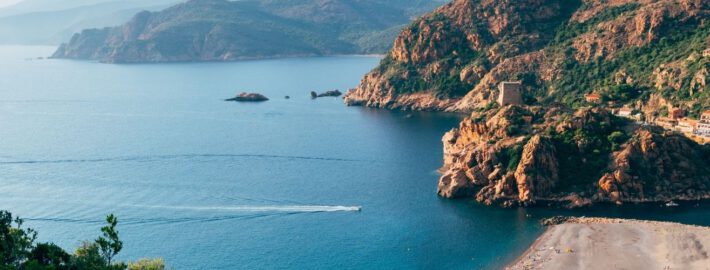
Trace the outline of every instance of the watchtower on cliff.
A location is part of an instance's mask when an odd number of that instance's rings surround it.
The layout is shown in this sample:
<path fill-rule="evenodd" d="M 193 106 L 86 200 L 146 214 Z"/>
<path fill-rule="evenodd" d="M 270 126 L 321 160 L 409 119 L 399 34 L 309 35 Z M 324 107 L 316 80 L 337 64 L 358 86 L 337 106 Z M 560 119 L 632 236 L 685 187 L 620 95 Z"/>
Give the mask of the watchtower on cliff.
<path fill-rule="evenodd" d="M 521 92 L 522 82 L 501 82 L 499 86 L 499 91 L 498 102 L 501 106 L 512 105 L 519 105 L 523 103 Z"/>

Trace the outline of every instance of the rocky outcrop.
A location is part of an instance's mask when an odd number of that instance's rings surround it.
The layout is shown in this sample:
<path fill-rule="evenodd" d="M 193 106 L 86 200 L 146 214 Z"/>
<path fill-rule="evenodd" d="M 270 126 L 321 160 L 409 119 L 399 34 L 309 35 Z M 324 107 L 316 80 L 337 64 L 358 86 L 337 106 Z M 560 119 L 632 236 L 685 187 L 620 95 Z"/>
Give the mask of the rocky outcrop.
<path fill-rule="evenodd" d="M 319 94 L 314 91 L 311 92 L 311 96 L 313 99 L 323 97 L 338 97 L 342 95 L 342 91 L 341 93 L 340 91 L 336 89 L 334 90 L 329 90 L 325 92 Z"/>
<path fill-rule="evenodd" d="M 367 75 L 358 88 L 350 90 L 345 96 L 344 100 L 347 106 L 362 106 L 402 110 L 410 110 L 433 111 L 444 110 L 453 107 L 459 99 L 444 99 L 438 98 L 432 93 L 423 92 L 400 94 L 396 93 L 390 82 L 386 80 L 374 79 L 382 76 L 378 73 L 374 72 Z M 368 84 L 365 88 L 362 84 Z"/>
<path fill-rule="evenodd" d="M 571 15 L 569 1 L 555 0 L 490 1 L 456 0 L 423 17 L 401 33 L 396 40 L 392 49 L 381 65 L 365 77 L 359 86 L 346 95 L 346 104 L 386 108 L 424 109 L 446 111 L 470 111 L 483 100 L 491 100 L 491 92 L 500 80 L 507 79 L 516 74 L 512 69 L 522 72 L 530 70 L 530 66 L 539 66 L 540 53 L 517 58 L 543 48 L 555 34 L 549 30 L 556 27 Z M 412 80 L 416 83 L 402 83 Z"/>
<path fill-rule="evenodd" d="M 551 108 L 510 106 L 475 112 L 456 128 L 444 136 L 444 172 L 439 182 L 438 191 L 440 196 L 451 198 L 470 197 L 488 205 L 495 204 L 506 206 L 550 203 L 572 208 L 580 207 L 602 202 L 664 202 L 670 200 L 687 200 L 710 199 L 710 149 L 702 147 L 683 136 L 635 125 L 616 118 L 604 109 L 582 109 L 574 113 L 562 107 Z M 628 132 L 630 139 L 623 139 Z"/>
<path fill-rule="evenodd" d="M 597 200 L 606 200 L 620 203 L 627 201 L 637 202 L 683 200 L 697 200 L 710 198 L 710 176 L 709 157 L 707 152 L 703 152 L 695 143 L 680 135 L 655 132 L 650 129 L 643 128 L 638 130 L 630 141 L 626 143 L 622 149 L 614 153 L 609 168 L 610 172 L 606 173 L 599 181 L 599 191 L 595 198 Z"/>
<path fill-rule="evenodd" d="M 632 47 L 641 47 L 657 40 L 664 35 L 663 31 L 670 27 L 675 27 L 683 25 L 690 20 L 695 20 L 708 15 L 708 5 L 706 1 L 692 0 L 672 1 L 616 1 L 615 7 L 628 7 L 626 11 L 609 21 L 603 22 L 592 27 L 593 31 L 588 32 L 576 38 L 573 42 L 573 47 L 576 51 L 575 58 L 581 62 L 586 62 L 596 58 L 604 58 L 611 59 L 619 52 Z M 609 4 L 604 1 L 589 1 L 594 4 L 590 9 L 597 10 Z"/>
<path fill-rule="evenodd" d="M 262 102 L 270 100 L 265 96 L 261 94 L 255 93 L 249 93 L 243 92 L 237 96 L 233 98 L 227 99 L 225 101 L 247 102 Z"/>
<path fill-rule="evenodd" d="M 535 201 L 535 196 L 548 196 L 552 192 L 559 181 L 559 172 L 556 151 L 554 146 L 549 138 L 544 138 L 540 135 L 536 135 L 525 145 L 520 162 L 514 174 L 517 183 L 518 193 L 518 198 L 521 202 L 532 203 Z"/>

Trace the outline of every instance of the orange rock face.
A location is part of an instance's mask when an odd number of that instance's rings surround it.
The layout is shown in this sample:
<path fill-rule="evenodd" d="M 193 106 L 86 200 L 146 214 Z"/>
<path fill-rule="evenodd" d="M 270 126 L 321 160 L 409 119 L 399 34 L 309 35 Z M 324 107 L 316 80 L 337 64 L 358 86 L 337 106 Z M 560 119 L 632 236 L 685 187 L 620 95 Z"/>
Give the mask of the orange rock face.
<path fill-rule="evenodd" d="M 560 108 L 549 108 L 509 106 L 482 112 L 476 112 L 462 122 L 460 126 L 444 135 L 445 171 L 439 183 L 439 195 L 445 197 L 472 197 L 485 204 L 514 205 L 530 205 L 542 202 L 558 204 L 565 207 L 575 208 L 601 202 L 662 202 L 670 200 L 689 200 L 710 199 L 710 149 L 703 148 L 681 135 L 665 133 L 661 130 L 627 124 L 615 124 L 617 120 L 608 111 L 601 109 L 583 109 L 573 112 Z M 593 172 L 601 176 L 581 178 L 580 172 L 562 169 L 563 161 L 572 157 L 570 151 L 560 152 L 558 147 L 580 149 L 573 154 L 585 162 L 586 149 L 597 148 L 595 140 L 607 137 L 610 132 L 589 127 L 606 127 L 615 125 L 630 132 L 631 138 L 618 149 L 609 153 L 607 163 Z M 581 135 L 589 132 L 603 133 L 598 135 Z M 571 138 L 573 142 L 562 142 L 563 138 Z M 586 183 L 576 179 L 589 179 Z M 532 121 L 520 120 L 532 117 Z M 517 163 L 512 161 L 514 155 Z"/>

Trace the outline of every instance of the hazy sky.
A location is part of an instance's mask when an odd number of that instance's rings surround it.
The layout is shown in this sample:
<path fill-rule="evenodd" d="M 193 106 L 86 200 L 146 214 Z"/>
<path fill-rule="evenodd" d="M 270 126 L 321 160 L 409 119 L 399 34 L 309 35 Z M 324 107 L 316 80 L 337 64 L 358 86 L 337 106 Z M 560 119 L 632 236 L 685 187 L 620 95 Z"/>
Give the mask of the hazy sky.
<path fill-rule="evenodd" d="M 0 0 L 0 7 L 4 7 L 21 1 L 22 0 Z"/>

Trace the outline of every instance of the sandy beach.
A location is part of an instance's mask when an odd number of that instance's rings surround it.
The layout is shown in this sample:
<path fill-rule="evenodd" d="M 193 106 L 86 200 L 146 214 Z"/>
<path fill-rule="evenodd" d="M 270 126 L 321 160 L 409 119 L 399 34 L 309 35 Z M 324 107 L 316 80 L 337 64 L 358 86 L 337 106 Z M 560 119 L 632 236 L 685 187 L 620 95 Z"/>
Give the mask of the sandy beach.
<path fill-rule="evenodd" d="M 661 270 L 682 269 L 691 269 L 710 270 L 710 227 L 691 226 L 676 223 L 630 220 L 594 218 L 573 218 L 561 224 L 551 226 L 522 256 L 506 269 L 586 269 L 590 270 L 625 269 L 657 269 Z"/>

